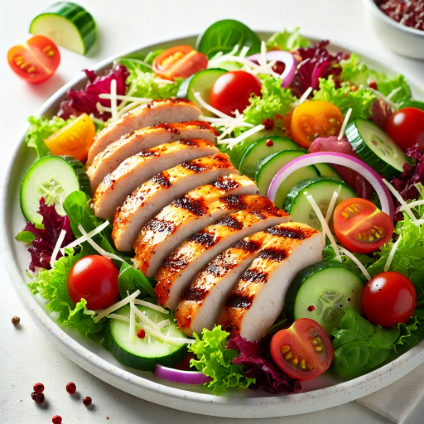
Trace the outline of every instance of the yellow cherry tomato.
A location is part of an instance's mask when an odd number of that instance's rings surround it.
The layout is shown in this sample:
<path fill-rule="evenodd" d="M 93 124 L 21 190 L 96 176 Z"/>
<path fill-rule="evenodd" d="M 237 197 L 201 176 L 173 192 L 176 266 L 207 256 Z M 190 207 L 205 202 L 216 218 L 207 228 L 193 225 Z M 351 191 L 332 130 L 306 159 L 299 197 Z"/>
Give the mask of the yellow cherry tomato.
<path fill-rule="evenodd" d="M 88 151 L 93 141 L 96 131 L 95 126 L 91 118 L 86 114 L 82 114 L 77 119 L 44 140 L 45 144 L 54 155 L 71 155 L 80 161 L 84 161 L 87 159 Z"/>
<path fill-rule="evenodd" d="M 314 139 L 318 137 L 338 136 L 343 123 L 343 115 L 339 108 L 331 103 L 324 101 L 309 101 L 301 104 L 294 110 L 291 122 L 290 131 L 293 139 L 302 147 L 308 148 Z"/>

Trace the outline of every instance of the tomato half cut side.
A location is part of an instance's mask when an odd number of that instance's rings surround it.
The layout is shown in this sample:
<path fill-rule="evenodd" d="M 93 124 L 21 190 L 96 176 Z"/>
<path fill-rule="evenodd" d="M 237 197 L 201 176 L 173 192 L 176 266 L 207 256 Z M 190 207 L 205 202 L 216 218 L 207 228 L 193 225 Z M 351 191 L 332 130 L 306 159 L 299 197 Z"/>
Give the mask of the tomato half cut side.
<path fill-rule="evenodd" d="M 342 201 L 336 208 L 333 215 L 333 223 L 335 234 L 342 245 L 348 249 L 356 253 L 367 254 L 377 250 L 391 239 L 394 230 L 394 226 L 391 217 L 384 212 L 378 209 L 374 203 L 368 200 L 359 198 L 352 198 Z"/>
<path fill-rule="evenodd" d="M 25 44 L 12 47 L 8 52 L 8 63 L 16 75 L 28 82 L 33 83 L 39 83 L 44 81 L 53 75 L 60 63 L 61 58 L 59 50 L 55 43 L 46 37 L 38 35 L 29 39 Z"/>
<path fill-rule="evenodd" d="M 325 372 L 330 367 L 333 357 L 333 349 L 331 341 L 329 337 L 321 326 L 315 321 L 308 318 L 302 318 L 295 321 L 291 327 L 280 331 L 273 336 L 270 347 L 272 358 L 282 371 L 292 378 L 302 380 L 307 380 L 317 377 Z"/>
<path fill-rule="evenodd" d="M 153 62 L 153 68 L 154 72 L 163 78 L 172 80 L 176 78 L 176 77 L 187 78 L 196 73 L 207 68 L 208 62 L 208 58 L 202 53 L 195 51 L 191 46 L 185 45 L 179 45 L 166 50 L 156 57 Z"/>
<path fill-rule="evenodd" d="M 294 140 L 302 147 L 308 148 L 315 139 L 319 137 L 323 137 L 338 136 L 343 123 L 343 115 L 339 108 L 331 103 L 324 101 L 308 101 L 300 105 L 294 110 L 291 122 L 290 132 Z"/>

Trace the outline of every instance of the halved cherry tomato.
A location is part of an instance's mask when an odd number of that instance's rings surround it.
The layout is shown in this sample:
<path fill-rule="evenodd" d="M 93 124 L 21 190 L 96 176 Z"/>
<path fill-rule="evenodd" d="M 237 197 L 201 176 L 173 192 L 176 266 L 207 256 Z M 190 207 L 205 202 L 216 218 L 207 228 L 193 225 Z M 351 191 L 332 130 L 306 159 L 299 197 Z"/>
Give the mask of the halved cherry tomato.
<path fill-rule="evenodd" d="M 329 337 L 321 326 L 315 321 L 308 318 L 302 318 L 295 321 L 291 327 L 280 331 L 275 334 L 271 341 L 270 348 L 272 357 L 275 362 L 289 377 L 301 380 L 306 380 L 314 378 L 324 373 L 329 367 L 333 358 L 333 349 L 331 341 Z"/>
<path fill-rule="evenodd" d="M 8 52 L 8 62 L 13 71 L 21 78 L 31 83 L 40 83 L 51 77 L 59 65 L 61 59 L 59 50 L 55 43 L 46 37 L 37 35 L 27 40 L 25 44 L 12 47 Z"/>
<path fill-rule="evenodd" d="M 368 200 L 359 198 L 352 198 L 342 201 L 336 208 L 333 215 L 333 222 L 335 234 L 343 246 L 352 251 L 358 253 L 365 254 L 373 252 L 389 241 L 392 236 L 394 229 L 392 219 L 384 212 L 378 209 L 374 203 Z"/>
<path fill-rule="evenodd" d="M 112 261 L 102 256 L 96 255 L 92 255 L 84 257 L 74 264 L 69 273 L 67 279 L 67 284 L 68 292 L 73 302 L 76 304 L 83 298 L 87 301 L 87 308 L 93 310 L 106 308 L 112 305 L 115 301 L 119 293 L 118 282 L 119 271 Z"/>
<path fill-rule="evenodd" d="M 249 100 L 251 95 L 255 93 L 256 97 L 261 95 L 261 83 L 257 77 L 245 71 L 231 71 L 220 76 L 215 82 L 211 92 L 210 100 L 211 106 L 230 116 L 237 110 L 242 113 L 246 107 L 250 104 Z"/>
<path fill-rule="evenodd" d="M 301 104 L 294 110 L 291 122 L 290 132 L 295 141 L 302 147 L 308 148 L 317 137 L 326 137 L 338 135 L 343 123 L 343 115 L 339 108 L 331 103 L 324 101 L 309 101 Z"/>
<path fill-rule="evenodd" d="M 386 127 L 386 131 L 396 144 L 404 151 L 418 144 L 421 149 L 424 149 L 424 111 L 413 107 L 408 107 L 395 112 L 390 118 Z"/>
<path fill-rule="evenodd" d="M 402 274 L 397 272 L 383 272 L 372 278 L 366 285 L 362 294 L 362 309 L 367 319 L 375 325 L 381 325 L 384 327 L 392 327 L 400 323 L 405 323 L 411 318 L 416 306 L 417 300 L 415 287 L 409 278 Z"/>
<path fill-rule="evenodd" d="M 191 46 L 185 45 L 179 45 L 166 50 L 156 57 L 153 62 L 153 69 L 155 73 L 166 79 L 172 80 L 177 77 L 187 78 L 199 71 L 207 68 L 208 58 L 202 53 L 195 51 Z"/>
<path fill-rule="evenodd" d="M 74 121 L 44 140 L 45 144 L 54 155 L 71 155 L 83 162 L 87 157 L 89 149 L 94 139 L 96 130 L 92 119 L 86 114 L 82 114 Z"/>

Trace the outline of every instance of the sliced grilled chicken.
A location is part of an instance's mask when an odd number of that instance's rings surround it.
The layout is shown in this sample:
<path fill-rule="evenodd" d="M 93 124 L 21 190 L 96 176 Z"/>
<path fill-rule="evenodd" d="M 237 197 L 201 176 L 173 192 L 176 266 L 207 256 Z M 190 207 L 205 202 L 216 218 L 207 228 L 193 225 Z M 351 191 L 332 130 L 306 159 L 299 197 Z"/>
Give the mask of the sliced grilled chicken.
<path fill-rule="evenodd" d="M 159 214 L 144 226 L 134 245 L 136 255 L 134 260 L 140 270 L 147 276 L 154 276 L 167 257 L 188 237 L 227 215 L 242 210 L 263 210 L 274 211 L 274 207 L 271 201 L 263 196 L 255 195 L 232 195 L 222 197 L 215 201 L 208 202 L 206 196 L 197 200 L 187 195 L 174 201 Z M 250 188 L 256 189 L 256 185 Z M 206 191 L 208 186 L 204 186 Z"/>
<path fill-rule="evenodd" d="M 98 134 L 89 150 L 87 164 L 91 165 L 95 157 L 109 145 L 123 136 L 142 128 L 156 125 L 162 123 L 171 123 L 197 120 L 202 111 L 193 103 L 185 99 L 172 99 L 156 100 L 148 104 L 142 105 L 130 111 L 113 122 Z"/>
<path fill-rule="evenodd" d="M 216 136 L 211 127 L 206 123 L 199 121 L 192 122 L 166 124 L 160 124 L 156 126 L 144 128 L 136 131 L 128 137 L 124 136 L 106 147 L 107 148 L 98 154 L 91 165 L 87 170 L 87 174 L 90 180 L 92 193 L 94 193 L 98 186 L 102 181 L 104 177 L 118 167 L 121 162 L 137 153 L 159 145 L 183 139 L 205 139 L 215 143 Z"/>
<path fill-rule="evenodd" d="M 112 237 L 118 250 L 125 251 L 130 251 L 143 226 L 158 213 L 161 209 L 180 196 L 200 184 L 207 184 L 219 177 L 218 184 L 228 184 L 224 187 L 235 189 L 237 186 L 241 191 L 246 186 L 256 186 L 249 178 L 236 175 L 238 171 L 231 163 L 227 155 L 221 153 L 211 157 L 205 157 L 184 163 L 157 175 L 142 185 L 128 197 L 124 204 L 116 210 L 113 228 Z M 225 176 L 234 173 L 231 178 Z"/>
<path fill-rule="evenodd" d="M 267 232 L 258 232 L 238 242 L 219 255 L 204 268 L 183 292 L 180 302 L 175 312 L 175 317 L 180 328 L 184 333 L 191 337 L 194 332 L 200 333 L 204 328 L 212 330 L 221 309 L 228 295 L 237 283 L 243 273 L 249 266 L 256 257 L 262 246 L 274 237 Z"/>
<path fill-rule="evenodd" d="M 131 193 L 138 187 L 158 173 L 171 168 L 183 162 L 188 161 L 205 156 L 213 155 L 219 152 L 216 146 L 207 140 L 195 139 L 191 140 L 181 140 L 158 146 L 133 156 L 127 159 L 114 171 L 106 176 L 101 184 L 97 188 L 94 198 L 94 211 L 97 216 L 105 219 L 113 216 L 118 206 L 122 205 L 126 198 Z"/>
<path fill-rule="evenodd" d="M 283 211 L 275 209 L 259 211 L 244 210 L 224 217 L 216 223 L 192 235 L 177 248 L 165 262 L 156 275 L 157 283 L 155 290 L 159 304 L 171 309 L 175 309 L 179 302 L 181 295 L 187 286 L 197 273 L 215 257 L 234 243 L 249 235 L 277 224 L 286 222 L 291 220 L 290 216 Z"/>
<path fill-rule="evenodd" d="M 322 233 L 306 225 L 298 223 L 287 223 L 273 228 L 268 231 L 276 237 L 264 246 L 228 297 L 219 315 L 217 322 L 226 331 L 230 331 L 230 338 L 240 335 L 250 341 L 258 341 L 263 337 L 267 329 L 271 327 L 283 309 L 287 291 L 292 281 L 301 270 L 322 259 L 323 243 Z"/>

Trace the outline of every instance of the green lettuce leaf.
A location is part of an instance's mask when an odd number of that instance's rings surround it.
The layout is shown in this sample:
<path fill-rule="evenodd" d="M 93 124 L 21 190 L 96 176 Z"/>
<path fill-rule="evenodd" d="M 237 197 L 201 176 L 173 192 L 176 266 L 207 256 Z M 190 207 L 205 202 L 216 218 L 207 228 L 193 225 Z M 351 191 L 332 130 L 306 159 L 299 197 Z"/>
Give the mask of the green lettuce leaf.
<path fill-rule="evenodd" d="M 335 84 L 333 80 L 333 76 L 330 76 L 329 79 L 320 79 L 320 86 L 319 90 L 315 90 L 313 96 L 313 100 L 317 100 L 330 102 L 339 107 L 344 117 L 350 107 L 352 111 L 350 118 L 350 122 L 357 118 L 368 119 L 371 115 L 371 106 L 377 98 L 375 94 L 365 87 L 361 87 L 356 91 L 352 91 L 352 86 L 348 83 L 342 83 L 340 88 L 336 89 Z"/>
<path fill-rule="evenodd" d="M 305 48 L 311 45 L 308 39 L 299 34 L 299 30 L 298 26 L 293 32 L 286 31 L 274 33 L 266 42 L 266 46 L 268 50 L 288 50 L 286 51 L 295 50 L 301 48 Z"/>
<path fill-rule="evenodd" d="M 227 388 L 233 387 L 240 389 L 244 389 L 256 381 L 253 379 L 249 379 L 244 376 L 243 367 L 239 365 L 232 364 L 232 360 L 238 356 L 239 352 L 235 350 L 226 348 L 229 333 L 222 330 L 220 326 L 215 326 L 212 331 L 204 329 L 200 338 L 195 332 L 194 336 L 196 340 L 193 344 L 189 346 L 188 350 L 197 356 L 197 360 L 192 359 L 190 364 L 203 373 L 212 379 L 207 385 L 217 395 L 225 392 Z"/>
<path fill-rule="evenodd" d="M 156 299 L 156 297 L 152 286 L 148 279 L 144 276 L 142 272 L 133 268 L 133 267 L 125 263 L 121 265 L 121 266 L 118 278 L 118 282 L 119 290 L 121 298 L 127 297 L 127 290 L 131 294 L 137 290 L 141 290 L 141 295 L 138 297 L 142 298 L 151 297 L 152 299 Z"/>
<path fill-rule="evenodd" d="M 32 233 L 29 231 L 20 231 L 15 237 L 16 240 L 19 241 L 27 243 L 31 243 L 32 241 L 36 239 L 36 236 Z"/>

